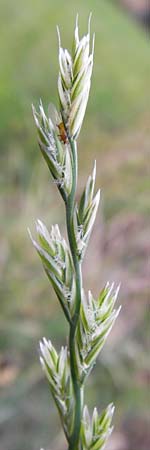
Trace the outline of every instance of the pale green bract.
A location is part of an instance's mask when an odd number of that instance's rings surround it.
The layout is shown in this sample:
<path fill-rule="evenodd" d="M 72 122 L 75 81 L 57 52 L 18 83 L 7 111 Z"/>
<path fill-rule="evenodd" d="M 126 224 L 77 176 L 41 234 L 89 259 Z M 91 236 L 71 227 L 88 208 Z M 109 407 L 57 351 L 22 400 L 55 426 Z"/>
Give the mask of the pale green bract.
<path fill-rule="evenodd" d="M 77 251 L 80 259 L 83 260 L 84 255 L 92 230 L 95 220 L 99 204 L 100 198 L 100 191 L 99 189 L 94 198 L 93 199 L 94 192 L 96 173 L 96 161 L 95 161 L 92 175 L 89 176 L 87 183 L 80 200 L 79 205 L 76 205 L 74 212 L 74 232 L 76 237 L 76 241 Z"/>
<path fill-rule="evenodd" d="M 115 311 L 114 307 L 118 294 L 119 290 L 119 286 L 114 291 L 114 283 L 110 286 L 108 282 L 107 284 L 100 294 L 97 300 L 94 299 L 90 291 L 89 291 L 87 299 L 83 290 L 82 295 L 82 302 L 81 306 L 80 315 L 77 328 L 76 349 L 76 355 L 79 377 L 81 383 L 85 382 L 85 379 L 89 374 L 95 363 L 97 357 L 104 344 L 107 337 L 110 332 L 114 322 L 119 314 L 120 308 Z"/>
<path fill-rule="evenodd" d="M 36 224 L 36 228 L 39 242 L 36 242 L 32 237 L 30 231 L 29 231 L 33 244 L 42 260 L 43 266 L 46 273 L 52 284 L 54 289 L 63 309 L 67 319 L 70 323 L 75 307 L 76 287 L 75 281 L 75 277 L 71 254 L 66 242 L 64 238 L 62 238 L 58 225 L 52 226 L 51 233 L 49 233 L 46 227 L 41 220 L 37 220 Z"/>
<path fill-rule="evenodd" d="M 72 428 L 74 405 L 73 393 L 72 386 L 70 371 L 69 357 L 67 347 L 62 347 L 59 356 L 57 353 L 51 342 L 43 338 L 43 341 L 40 342 L 40 347 L 41 355 L 40 359 L 42 367 L 50 384 L 51 390 L 53 396 L 60 415 L 62 422 L 65 434 L 68 440 L 71 433 Z"/>
<path fill-rule="evenodd" d="M 84 407 L 83 411 L 83 415 L 81 429 L 81 441 L 83 450 L 103 450 L 107 441 L 107 440 L 111 433 L 113 428 L 111 426 L 111 422 L 114 411 L 114 407 L 111 403 L 104 412 L 99 416 L 99 415 L 96 408 L 94 408 L 93 414 L 91 420 L 87 406 Z"/>
<path fill-rule="evenodd" d="M 42 103 L 40 100 L 39 112 L 36 111 L 34 106 L 32 106 L 33 114 L 38 133 L 38 140 L 41 151 L 46 162 L 49 168 L 55 183 L 56 183 L 61 194 L 65 198 L 70 194 L 72 186 L 72 164 L 71 159 L 70 148 L 69 144 L 64 144 L 59 138 L 59 131 L 56 125 L 52 122 L 51 118 L 46 116 L 43 107 Z"/>
<path fill-rule="evenodd" d="M 93 38 L 92 49 L 90 54 L 90 24 L 91 14 L 89 20 L 88 33 L 79 40 L 78 21 L 78 16 L 76 22 L 74 38 L 72 56 L 67 50 L 62 48 L 59 29 L 58 28 L 59 48 L 59 66 L 58 89 L 60 104 L 60 109 L 65 121 L 70 136 L 77 140 L 84 117 L 90 90 L 92 70 L 93 68 L 94 40 L 94 35 Z"/>
<path fill-rule="evenodd" d="M 59 110 L 50 104 L 46 115 L 41 101 L 40 100 L 38 112 L 33 105 L 33 114 L 37 131 L 40 149 L 49 169 L 53 179 L 62 197 L 65 206 L 68 243 L 62 236 L 57 224 L 51 227 L 50 233 L 42 220 L 36 220 L 36 229 L 37 239 L 33 238 L 30 231 L 29 232 L 33 244 L 41 259 L 45 272 L 53 287 L 68 323 L 69 329 L 69 335 L 66 346 L 58 353 L 50 341 L 45 338 L 40 342 L 40 361 L 50 387 L 51 392 L 58 410 L 61 422 L 68 445 L 68 450 L 104 450 L 108 438 L 112 430 L 111 424 L 114 408 L 111 403 L 100 415 L 95 408 L 91 419 L 87 406 L 84 406 L 84 388 L 86 379 L 89 375 L 119 313 L 120 308 L 114 308 L 120 287 L 114 288 L 114 284 L 107 283 L 96 300 L 90 290 L 87 295 L 83 286 L 82 271 L 82 264 L 95 221 L 100 199 L 100 189 L 95 194 L 96 166 L 95 161 L 93 171 L 89 177 L 80 199 L 76 203 L 77 177 L 78 173 L 77 140 L 83 121 L 89 94 L 93 64 L 94 40 L 90 51 L 90 16 L 87 34 L 80 39 L 78 28 L 78 18 L 76 21 L 72 53 L 61 47 L 60 33 L 58 29 L 59 47 L 59 67 L 58 86 Z"/>

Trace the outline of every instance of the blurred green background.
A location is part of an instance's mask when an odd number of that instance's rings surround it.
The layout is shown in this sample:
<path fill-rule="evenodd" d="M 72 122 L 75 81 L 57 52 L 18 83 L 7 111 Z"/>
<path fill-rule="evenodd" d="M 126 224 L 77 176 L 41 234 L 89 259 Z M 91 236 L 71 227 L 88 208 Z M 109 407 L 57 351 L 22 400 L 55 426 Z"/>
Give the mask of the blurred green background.
<path fill-rule="evenodd" d="M 94 231 L 84 265 L 84 278 L 86 289 L 91 288 L 96 296 L 107 280 L 121 282 L 121 289 L 119 301 L 122 305 L 122 311 L 92 374 L 88 383 L 86 399 L 91 408 L 96 404 L 100 409 L 112 401 L 117 405 L 114 420 L 115 429 L 106 450 L 149 450 L 150 438 L 148 422 L 150 368 L 148 364 L 148 302 L 150 291 L 148 259 L 150 254 L 150 223 L 149 219 L 150 207 L 149 149 L 150 141 L 150 91 L 149 87 L 150 71 L 150 55 L 149 38 L 145 31 L 113 3 L 105 0 L 80 0 L 67 2 L 63 0 L 37 0 L 15 1 L 1 0 L 0 28 L 1 32 L 0 96 L 1 196 L 1 249 L 0 254 L 1 276 L 0 329 L 0 450 L 36 450 L 41 448 L 61 450 L 66 448 L 60 429 L 59 419 L 39 364 L 38 343 L 42 335 L 52 339 L 57 348 L 66 342 L 67 326 L 57 301 L 45 276 L 39 259 L 32 246 L 27 233 L 27 226 L 34 230 L 34 220 L 39 216 L 49 228 L 54 223 L 59 223 L 63 233 L 65 229 L 64 208 L 38 149 L 36 134 L 31 112 L 31 102 L 37 103 L 41 97 L 46 109 L 49 102 L 57 102 L 58 47 L 55 24 L 59 24 L 64 46 L 71 47 L 75 16 L 78 11 L 81 34 L 85 32 L 89 13 L 93 11 L 92 30 L 96 32 L 95 58 L 91 93 L 85 120 L 79 141 L 79 177 L 78 196 L 93 165 L 93 160 L 97 158 L 97 185 L 102 187 L 102 200 Z"/>

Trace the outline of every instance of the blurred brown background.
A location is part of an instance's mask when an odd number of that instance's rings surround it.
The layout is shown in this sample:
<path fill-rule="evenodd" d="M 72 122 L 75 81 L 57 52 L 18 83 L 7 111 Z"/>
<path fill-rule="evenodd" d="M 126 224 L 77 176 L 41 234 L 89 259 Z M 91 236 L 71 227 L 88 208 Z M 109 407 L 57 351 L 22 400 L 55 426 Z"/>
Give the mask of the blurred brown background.
<path fill-rule="evenodd" d="M 95 158 L 97 159 L 97 187 L 101 186 L 102 194 L 100 208 L 84 266 L 84 280 L 86 290 L 90 288 L 96 296 L 107 280 L 121 282 L 119 301 L 122 305 L 121 313 L 88 382 L 86 400 L 91 409 L 96 404 L 99 410 L 112 401 L 117 405 L 114 420 L 115 429 L 106 450 L 148 450 L 150 446 L 150 433 L 148 423 L 150 392 L 150 367 L 148 358 L 150 278 L 150 118 L 150 47 L 148 27 L 149 9 L 144 1 L 119 1 L 93 0 L 71 2 L 46 0 L 20 1 L 1 0 L 1 41 L 0 95 L 1 107 L 0 134 L 1 156 L 1 247 L 0 257 L 1 271 L 0 334 L 0 450 L 36 450 L 42 448 L 59 450 L 67 448 L 61 434 L 59 420 L 38 360 L 38 342 L 42 336 L 50 337 L 58 349 L 66 342 L 67 326 L 54 294 L 45 276 L 38 257 L 31 244 L 27 232 L 27 226 L 34 230 L 34 220 L 39 217 L 50 227 L 54 223 L 59 223 L 63 234 L 65 230 L 64 208 L 38 149 L 35 129 L 31 113 L 31 102 L 36 104 L 41 96 L 46 109 L 50 101 L 56 103 L 58 65 L 56 24 L 59 24 L 64 46 L 71 47 L 75 16 L 78 11 L 81 34 L 85 32 L 89 13 L 93 11 L 92 30 L 96 32 L 95 58 L 91 92 L 85 120 L 79 141 L 79 176 L 78 195 L 80 195 Z"/>
<path fill-rule="evenodd" d="M 131 14 L 133 18 L 135 18 L 144 25 L 147 30 L 148 31 L 150 27 L 150 4 L 149 0 L 118 0 L 123 7 Z"/>

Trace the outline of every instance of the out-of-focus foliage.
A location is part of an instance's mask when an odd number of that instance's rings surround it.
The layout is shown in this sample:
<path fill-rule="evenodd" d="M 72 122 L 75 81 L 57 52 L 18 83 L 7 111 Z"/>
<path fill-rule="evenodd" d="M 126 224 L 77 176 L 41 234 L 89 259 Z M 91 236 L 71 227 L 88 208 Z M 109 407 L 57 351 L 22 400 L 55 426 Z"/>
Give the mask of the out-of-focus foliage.
<path fill-rule="evenodd" d="M 1 154 L 1 248 L 0 359 L 0 450 L 38 450 L 41 445 L 50 446 L 52 439 L 60 428 L 51 398 L 47 396 L 47 390 L 38 360 L 38 342 L 43 334 L 56 344 L 65 344 L 66 327 L 61 311 L 28 238 L 27 226 L 33 229 L 31 219 L 43 217 L 50 230 L 51 223 L 60 222 L 63 235 L 62 209 L 57 204 L 58 195 L 38 149 L 31 111 L 31 103 L 37 104 L 41 96 L 45 110 L 56 97 L 56 75 L 58 70 L 56 24 L 60 24 L 66 46 L 71 42 L 72 30 L 76 13 L 80 12 L 80 28 L 85 30 L 89 11 L 93 11 L 92 28 L 96 33 L 95 59 L 90 100 L 79 144 L 81 194 L 92 165 L 93 157 L 97 159 L 98 184 L 102 189 L 102 204 L 90 250 L 85 259 L 85 274 L 87 285 L 95 296 L 108 278 L 122 283 L 119 303 L 123 305 L 121 314 L 97 365 L 96 374 L 88 388 L 88 400 L 104 409 L 111 399 L 116 404 L 115 431 L 120 430 L 120 441 L 117 445 L 118 434 L 113 434 L 115 450 L 139 450 L 147 450 L 149 446 L 147 423 L 149 370 L 147 357 L 148 337 L 148 299 L 150 294 L 148 260 L 150 251 L 149 242 L 150 183 L 149 179 L 150 103 L 149 75 L 150 71 L 149 44 L 146 34 L 122 12 L 105 0 L 94 0 L 71 2 L 46 0 L 29 2 L 1 0 L 1 13 L 0 18 L 1 38 L 0 97 L 1 109 L 0 132 Z"/>

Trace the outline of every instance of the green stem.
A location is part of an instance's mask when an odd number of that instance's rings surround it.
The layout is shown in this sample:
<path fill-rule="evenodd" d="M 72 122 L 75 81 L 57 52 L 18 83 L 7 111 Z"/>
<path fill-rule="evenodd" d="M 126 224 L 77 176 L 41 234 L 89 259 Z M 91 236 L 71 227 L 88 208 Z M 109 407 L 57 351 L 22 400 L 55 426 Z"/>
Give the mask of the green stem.
<path fill-rule="evenodd" d="M 72 153 L 72 172 L 73 178 L 72 189 L 70 195 L 66 204 L 66 217 L 68 237 L 73 261 L 74 265 L 76 281 L 76 300 L 75 311 L 71 322 L 70 329 L 69 341 L 70 359 L 70 364 L 71 374 L 74 392 L 75 402 L 75 409 L 73 430 L 70 439 L 68 450 L 77 450 L 78 443 L 79 439 L 80 428 L 81 422 L 82 404 L 81 395 L 81 386 L 77 376 L 76 366 L 75 349 L 75 335 L 80 311 L 81 299 L 82 279 L 81 264 L 79 261 L 76 249 L 76 242 L 74 234 L 73 221 L 73 216 L 75 204 L 75 199 L 77 180 L 77 170 L 78 166 L 77 161 L 77 149 L 75 141 L 69 138 L 69 141 Z"/>

